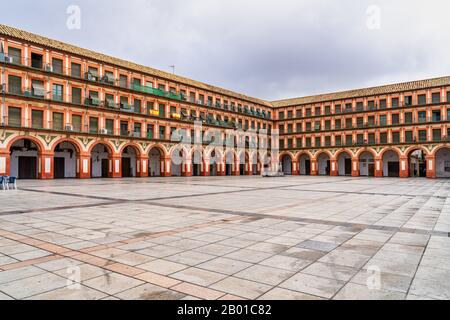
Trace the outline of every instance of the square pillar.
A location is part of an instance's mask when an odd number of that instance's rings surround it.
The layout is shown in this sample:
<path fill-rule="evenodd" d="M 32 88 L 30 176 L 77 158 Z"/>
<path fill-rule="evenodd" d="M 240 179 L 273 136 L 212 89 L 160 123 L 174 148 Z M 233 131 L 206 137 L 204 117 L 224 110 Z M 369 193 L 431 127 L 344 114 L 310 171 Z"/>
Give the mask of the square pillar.
<path fill-rule="evenodd" d="M 357 158 L 352 160 L 352 176 L 355 177 L 359 177 L 360 175 L 360 166 L 359 159 Z"/>
<path fill-rule="evenodd" d="M 91 162 L 91 156 L 89 155 L 77 155 L 76 171 L 77 177 L 77 178 L 82 179 L 89 179 L 91 178 L 91 174 L 90 170 L 91 170 L 90 166 Z"/>
<path fill-rule="evenodd" d="M 122 157 L 120 156 L 111 156 L 107 159 L 109 160 L 108 171 L 108 177 L 111 178 L 120 178 L 122 177 L 121 162 Z"/>
<path fill-rule="evenodd" d="M 146 156 L 140 156 L 142 157 L 138 157 L 136 161 L 137 161 L 137 169 L 136 176 L 142 178 L 148 177 L 149 175 L 148 168 L 148 164 L 149 158 Z"/>
<path fill-rule="evenodd" d="M 52 152 L 40 152 L 38 155 L 38 178 L 43 180 L 47 180 L 55 178 L 54 177 L 54 153 Z"/>
<path fill-rule="evenodd" d="M 427 169 L 426 170 L 426 174 L 427 178 L 435 179 L 436 177 L 436 157 L 434 156 L 427 156 L 426 159 L 427 164 L 426 165 Z"/>
<path fill-rule="evenodd" d="M 331 169 L 330 170 L 330 176 L 339 176 L 339 174 L 338 161 L 336 160 L 330 160 Z"/>
<path fill-rule="evenodd" d="M 8 151 L 4 151 L 0 152 L 0 175 L 7 176 L 11 175 L 10 174 L 10 152 Z"/>

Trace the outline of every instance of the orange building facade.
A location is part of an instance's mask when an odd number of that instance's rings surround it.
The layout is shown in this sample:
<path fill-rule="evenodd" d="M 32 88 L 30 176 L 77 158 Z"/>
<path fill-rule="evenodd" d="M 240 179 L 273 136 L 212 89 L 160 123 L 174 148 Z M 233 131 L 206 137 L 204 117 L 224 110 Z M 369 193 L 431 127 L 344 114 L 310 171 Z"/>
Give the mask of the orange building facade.
<path fill-rule="evenodd" d="M 173 176 L 193 176 L 258 175 L 266 168 L 275 170 L 280 166 L 286 174 L 373 176 L 409 176 L 450 177 L 449 127 L 450 111 L 450 77 L 304 98 L 270 102 L 118 59 L 12 28 L 0 24 L 1 110 L 0 147 L 0 175 L 9 175 L 24 179 Z M 278 131 L 280 136 L 270 136 Z M 182 136 L 185 143 L 178 143 Z"/>

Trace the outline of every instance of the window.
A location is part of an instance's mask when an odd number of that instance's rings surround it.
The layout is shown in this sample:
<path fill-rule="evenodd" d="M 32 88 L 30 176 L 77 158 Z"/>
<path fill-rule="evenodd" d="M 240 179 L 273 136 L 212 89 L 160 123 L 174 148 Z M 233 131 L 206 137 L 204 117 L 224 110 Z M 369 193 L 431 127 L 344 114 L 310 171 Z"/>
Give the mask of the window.
<path fill-rule="evenodd" d="M 433 104 L 437 104 L 441 102 L 440 99 L 440 93 L 432 93 L 432 102 Z"/>
<path fill-rule="evenodd" d="M 53 72 L 55 73 L 62 74 L 63 72 L 63 60 L 54 58 L 52 60 L 52 64 Z"/>
<path fill-rule="evenodd" d="M 419 140 L 420 142 L 427 141 L 427 131 L 425 130 L 419 130 Z"/>
<path fill-rule="evenodd" d="M 433 129 L 432 133 L 433 135 L 433 141 L 440 141 L 442 137 L 442 133 L 441 129 Z"/>
<path fill-rule="evenodd" d="M 8 125 L 14 127 L 20 127 L 21 125 L 21 108 L 13 107 L 8 107 Z"/>
<path fill-rule="evenodd" d="M 154 126 L 152 124 L 148 124 L 147 127 L 147 139 L 153 139 L 154 135 Z"/>
<path fill-rule="evenodd" d="M 113 135 L 114 133 L 114 120 L 110 119 L 106 119 L 105 125 L 105 129 L 106 129 L 108 134 Z"/>
<path fill-rule="evenodd" d="M 302 116 L 302 109 L 297 109 L 296 113 L 296 117 L 299 118 L 303 117 Z"/>
<path fill-rule="evenodd" d="M 341 120 L 340 119 L 336 119 L 335 122 L 335 129 L 341 129 Z"/>
<path fill-rule="evenodd" d="M 141 100 L 138 99 L 134 99 L 134 112 L 139 113 L 141 113 Z"/>
<path fill-rule="evenodd" d="M 22 78 L 20 77 L 9 75 L 8 78 L 8 92 L 11 94 L 22 94 Z"/>
<path fill-rule="evenodd" d="M 115 108 L 115 102 L 114 95 L 110 94 L 105 94 L 105 103 L 106 107 L 111 108 Z"/>
<path fill-rule="evenodd" d="M 279 142 L 279 147 L 280 149 L 284 149 L 285 145 L 284 147 L 284 139 L 280 139 Z"/>
<path fill-rule="evenodd" d="M 353 111 L 353 107 L 352 103 L 347 103 L 345 106 L 345 111 L 347 112 L 351 112 Z"/>
<path fill-rule="evenodd" d="M 387 124 L 386 115 L 380 115 L 379 118 L 379 122 L 380 126 L 386 126 Z"/>
<path fill-rule="evenodd" d="M 280 125 L 279 128 L 279 134 L 284 134 L 285 133 L 284 130 L 284 125 Z"/>
<path fill-rule="evenodd" d="M 386 99 L 382 99 L 379 101 L 380 105 L 380 109 L 385 109 L 387 106 L 387 101 Z"/>
<path fill-rule="evenodd" d="M 302 138 L 297 138 L 296 141 L 296 147 L 298 148 L 302 148 Z"/>
<path fill-rule="evenodd" d="M 418 122 L 421 123 L 427 122 L 426 121 L 426 112 L 424 111 L 420 111 L 422 112 L 418 112 Z"/>
<path fill-rule="evenodd" d="M 368 126 L 374 126 L 375 124 L 375 116 L 369 116 L 368 119 Z"/>
<path fill-rule="evenodd" d="M 89 77 L 89 80 L 97 80 L 98 76 L 98 69 L 93 67 L 89 67 L 88 70 L 88 74 L 92 77 Z"/>
<path fill-rule="evenodd" d="M 284 111 L 280 112 L 279 113 L 279 120 L 284 120 Z"/>
<path fill-rule="evenodd" d="M 166 117 L 165 112 L 165 105 L 163 104 L 159 104 L 159 116 L 162 117 Z"/>
<path fill-rule="evenodd" d="M 32 128 L 43 128 L 43 111 L 37 110 L 32 110 Z"/>
<path fill-rule="evenodd" d="M 413 142 L 413 132 L 411 131 L 405 131 L 405 142 L 408 143 Z"/>
<path fill-rule="evenodd" d="M 381 133 L 380 134 L 380 138 L 379 140 L 380 144 L 387 144 L 388 140 L 387 142 L 387 133 L 385 132 Z"/>
<path fill-rule="evenodd" d="M 326 147 L 330 147 L 331 145 L 331 138 L 330 136 L 326 136 L 325 139 L 325 145 Z"/>
<path fill-rule="evenodd" d="M 306 130 L 307 132 L 311 131 L 311 122 L 307 122 L 306 125 Z"/>
<path fill-rule="evenodd" d="M 302 123 L 297 123 L 296 126 L 296 132 L 298 133 L 302 132 Z"/>
<path fill-rule="evenodd" d="M 129 98 L 127 97 L 121 96 L 120 99 L 120 107 L 124 109 L 130 109 L 129 102 Z"/>
<path fill-rule="evenodd" d="M 21 53 L 22 53 L 21 49 L 13 48 L 14 47 L 9 47 L 8 50 L 8 55 L 11 59 L 12 57 L 12 62 L 15 64 L 21 64 Z"/>
<path fill-rule="evenodd" d="M 63 113 L 55 112 L 54 111 L 52 116 L 53 124 L 53 129 L 56 130 L 62 131 L 63 130 L 64 122 L 64 117 Z"/>
<path fill-rule="evenodd" d="M 413 118 L 412 113 L 410 112 L 408 112 L 404 114 L 404 123 L 407 124 L 411 124 L 413 121 L 412 122 Z"/>
<path fill-rule="evenodd" d="M 339 104 L 335 105 L 335 112 L 336 114 L 340 114 L 341 112 L 341 106 L 342 105 Z"/>
<path fill-rule="evenodd" d="M 44 88 L 44 82 L 42 81 L 36 80 L 32 80 L 32 95 L 36 97 L 43 98 L 45 97 L 45 94 L 46 92 Z"/>
<path fill-rule="evenodd" d="M 308 136 L 305 140 L 305 144 L 307 148 L 310 148 L 312 145 L 310 136 L 309 138 Z"/>
<path fill-rule="evenodd" d="M 405 106 L 411 106 L 412 104 L 412 96 L 405 96 L 404 98 L 404 102 Z"/>
<path fill-rule="evenodd" d="M 43 67 L 43 56 L 39 54 L 33 53 L 31 55 L 31 64 L 32 68 L 42 69 Z"/>
<path fill-rule="evenodd" d="M 358 117 L 357 120 L 357 127 L 363 127 L 364 125 L 364 118 L 362 117 Z"/>
<path fill-rule="evenodd" d="M 288 148 L 291 149 L 293 148 L 293 140 L 292 139 L 288 139 Z"/>
<path fill-rule="evenodd" d="M 369 133 L 368 136 L 368 143 L 370 144 L 374 144 L 376 143 L 375 138 L 375 134 L 373 133 Z"/>
<path fill-rule="evenodd" d="M 312 109 L 308 108 L 306 110 L 306 117 L 310 117 L 311 115 L 311 110 Z"/>
<path fill-rule="evenodd" d="M 346 130 L 347 129 L 348 129 L 352 128 L 353 124 L 353 120 L 352 118 L 349 118 L 345 119 Z"/>
<path fill-rule="evenodd" d="M 288 111 L 288 119 L 292 119 L 293 117 L 293 111 Z"/>
<path fill-rule="evenodd" d="M 81 65 L 77 63 L 71 63 L 71 76 L 74 77 L 81 78 Z"/>
<path fill-rule="evenodd" d="M 119 86 L 123 88 L 127 88 L 128 84 L 128 77 L 124 75 L 120 75 L 119 82 Z"/>
<path fill-rule="evenodd" d="M 317 116 L 321 114 L 321 107 L 316 107 L 315 110 L 315 116 Z"/>
<path fill-rule="evenodd" d="M 170 114 L 176 114 L 177 112 L 177 108 L 174 106 L 170 106 Z"/>
<path fill-rule="evenodd" d="M 360 145 L 364 144 L 364 135 L 362 134 L 358 134 L 357 137 L 357 144 Z"/>
<path fill-rule="evenodd" d="M 314 130 L 316 131 L 320 131 L 321 129 L 321 123 L 320 121 L 316 121 L 314 124 Z"/>
<path fill-rule="evenodd" d="M 74 131 L 79 132 L 81 131 L 81 116 L 77 115 L 72 115 L 72 126 Z"/>
<path fill-rule="evenodd" d="M 128 136 L 128 122 L 126 121 L 120 121 L 120 135 L 123 136 Z"/>
<path fill-rule="evenodd" d="M 58 101 L 62 101 L 63 99 L 63 86 L 61 85 L 55 84 L 53 85 L 52 96 L 53 100 Z"/>
<path fill-rule="evenodd" d="M 353 144 L 353 139 L 352 135 L 346 135 L 345 138 L 347 147 L 348 146 L 349 146 Z"/>
<path fill-rule="evenodd" d="M 91 133 L 95 133 L 99 132 L 98 123 L 98 118 L 96 117 L 90 117 L 89 120 L 89 132 Z"/>
<path fill-rule="evenodd" d="M 134 137 L 141 137 L 141 123 L 134 123 Z"/>
<path fill-rule="evenodd" d="M 364 107 L 363 102 L 357 102 L 356 110 L 359 111 L 364 111 Z"/>
<path fill-rule="evenodd" d="M 419 105 L 423 105 L 426 104 L 426 95 L 424 94 L 422 95 L 418 95 L 418 103 Z"/>
<path fill-rule="evenodd" d="M 72 90 L 72 103 L 77 104 L 81 104 L 81 95 L 82 91 L 81 88 L 77 88 L 73 87 Z"/>
<path fill-rule="evenodd" d="M 293 133 L 293 124 L 288 124 L 288 132 L 289 134 Z"/>
<path fill-rule="evenodd" d="M 331 130 L 331 121 L 330 120 L 326 120 L 325 123 L 325 130 Z"/>
<path fill-rule="evenodd" d="M 450 91 L 448 91 L 447 94 L 447 102 L 450 102 Z"/>
<path fill-rule="evenodd" d="M 398 132 L 393 132 L 392 135 L 392 143 L 400 143 L 400 133 Z"/>
<path fill-rule="evenodd" d="M 160 140 L 164 140 L 165 138 L 165 126 L 160 126 L 159 129 L 159 138 Z"/>
<path fill-rule="evenodd" d="M 321 137 L 316 137 L 315 140 L 315 147 L 321 147 Z"/>
<path fill-rule="evenodd" d="M 447 108 L 447 121 L 450 121 L 450 108 Z"/>
<path fill-rule="evenodd" d="M 432 121 L 435 122 L 440 122 L 441 120 L 441 111 L 439 110 L 433 110 L 432 113 Z"/>
<path fill-rule="evenodd" d="M 397 98 L 392 98 L 392 108 L 400 107 L 399 106 L 399 99 Z"/>
<path fill-rule="evenodd" d="M 342 141 L 341 140 L 341 136 L 335 136 L 335 146 L 341 146 Z"/>
<path fill-rule="evenodd" d="M 399 114 L 393 114 L 392 113 L 391 118 L 392 125 L 396 125 L 399 124 Z"/>
<path fill-rule="evenodd" d="M 375 108 L 375 102 L 373 101 L 368 101 L 368 110 L 374 110 Z"/>

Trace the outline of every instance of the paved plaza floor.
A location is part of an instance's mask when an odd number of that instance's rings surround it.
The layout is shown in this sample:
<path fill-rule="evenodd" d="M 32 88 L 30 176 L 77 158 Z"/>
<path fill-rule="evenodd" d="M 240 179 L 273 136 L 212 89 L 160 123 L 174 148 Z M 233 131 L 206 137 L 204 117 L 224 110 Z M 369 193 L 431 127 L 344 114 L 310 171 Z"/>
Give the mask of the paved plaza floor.
<path fill-rule="evenodd" d="M 324 299 L 450 299 L 450 180 L 331 177 L 296 177 L 278 178 L 236 177 L 161 178 L 101 180 L 20 181 L 18 191 L 0 191 L 0 299 Z"/>

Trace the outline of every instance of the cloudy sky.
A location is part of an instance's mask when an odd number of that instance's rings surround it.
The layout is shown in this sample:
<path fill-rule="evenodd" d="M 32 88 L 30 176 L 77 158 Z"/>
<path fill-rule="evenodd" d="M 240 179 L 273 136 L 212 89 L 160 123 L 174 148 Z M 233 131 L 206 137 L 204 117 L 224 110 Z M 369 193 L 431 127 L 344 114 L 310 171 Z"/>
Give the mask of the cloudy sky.
<path fill-rule="evenodd" d="M 2 2 L 0 22 L 12 26 L 170 72 L 170 65 L 175 65 L 177 74 L 264 99 L 273 100 L 439 76 L 450 75 L 450 43 L 448 34 L 450 29 L 450 2 L 446 0 L 371 0 L 276 0 L 129 0 L 125 1 L 107 0 L 58 0 L 16 0 Z M 66 8 L 76 4 L 81 10 L 81 29 L 68 29 Z"/>

